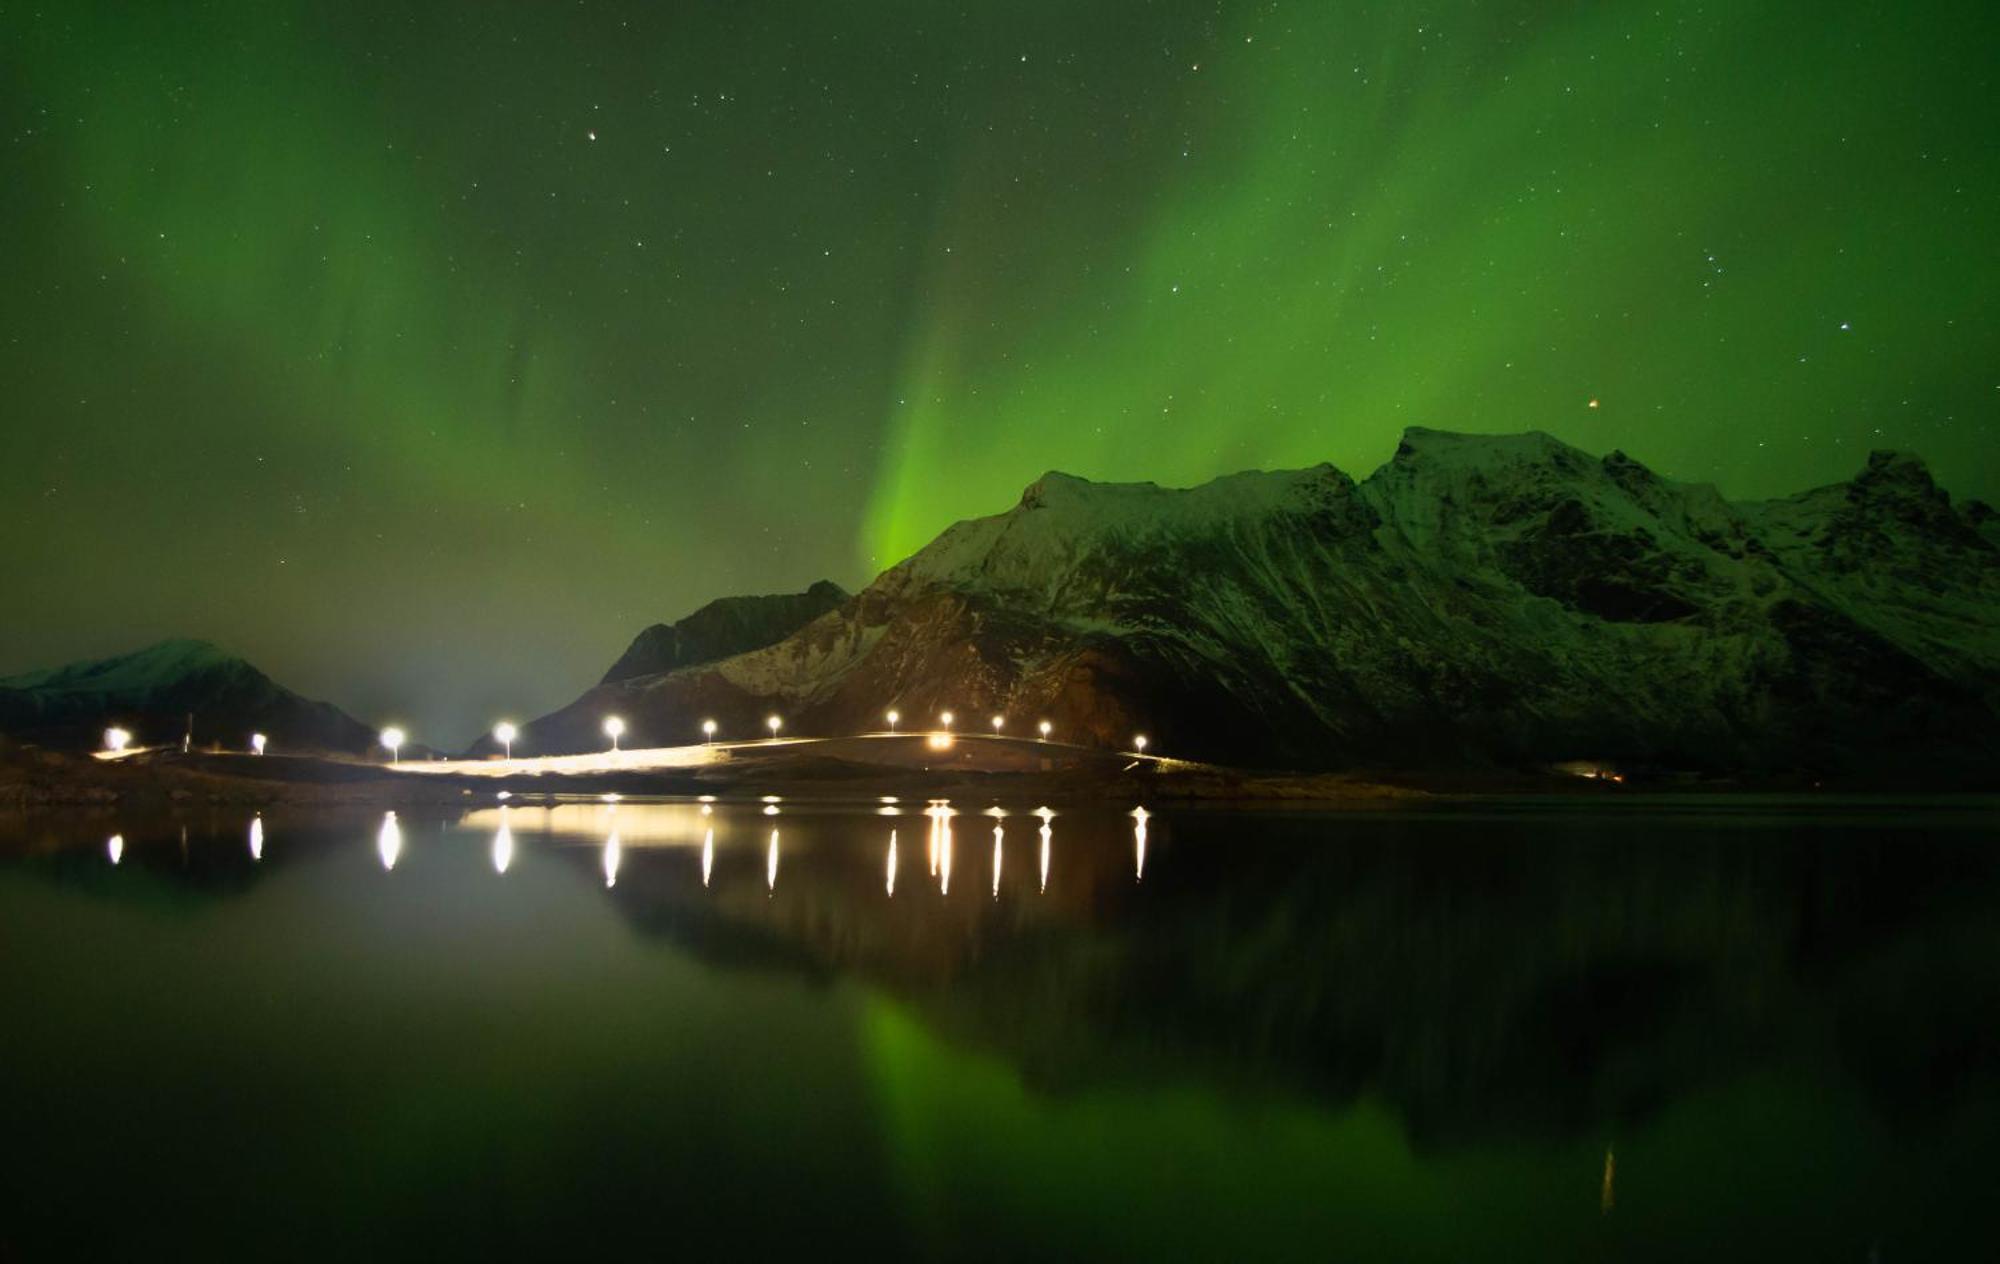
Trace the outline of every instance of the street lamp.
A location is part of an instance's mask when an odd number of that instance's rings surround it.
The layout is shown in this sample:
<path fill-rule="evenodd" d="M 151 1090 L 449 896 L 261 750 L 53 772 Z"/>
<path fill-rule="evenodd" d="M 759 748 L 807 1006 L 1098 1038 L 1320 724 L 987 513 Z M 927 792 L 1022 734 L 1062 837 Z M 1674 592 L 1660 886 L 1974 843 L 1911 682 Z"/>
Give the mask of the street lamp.
<path fill-rule="evenodd" d="M 399 762 L 399 748 L 404 743 L 406 735 L 399 727 L 388 727 L 381 731 L 379 738 L 380 744 L 391 752 L 392 764 Z"/>
<path fill-rule="evenodd" d="M 1005 716 L 997 714 L 992 717 L 991 724 L 997 736 L 1004 729 Z"/>
<path fill-rule="evenodd" d="M 610 737 L 612 744 L 612 752 L 616 753 L 619 749 L 619 740 L 625 731 L 625 724 L 621 717 L 613 716 L 606 718 L 603 724 L 603 732 Z"/>
<path fill-rule="evenodd" d="M 496 726 L 493 732 L 494 739 L 503 745 L 506 760 L 511 761 L 511 744 L 517 735 L 517 728 L 513 723 L 503 721 Z"/>
<path fill-rule="evenodd" d="M 121 753 L 126 750 L 131 741 L 131 735 L 129 731 L 120 727 L 111 727 L 106 730 L 103 741 L 106 749 L 114 753 Z"/>
<path fill-rule="evenodd" d="M 772 736 L 772 740 L 776 740 L 783 722 L 780 716 L 773 714 L 767 718 L 766 724 L 770 731 Z"/>
<path fill-rule="evenodd" d="M 898 711 L 892 709 L 887 712 L 885 717 L 888 725 L 889 731 L 893 734 L 896 730 L 900 719 L 900 715 Z"/>
<path fill-rule="evenodd" d="M 1053 727 L 1049 721 L 1044 720 L 1039 723 L 1038 727 L 1041 738 L 1045 741 L 1049 738 Z"/>
<path fill-rule="evenodd" d="M 950 731 L 954 721 L 954 714 L 949 711 L 945 711 L 940 714 L 939 719 L 942 726 L 946 731 Z"/>
<path fill-rule="evenodd" d="M 264 733 L 253 733 L 251 737 L 251 744 L 254 754 L 258 756 L 264 756 L 268 740 Z"/>
<path fill-rule="evenodd" d="M 717 722 L 712 719 L 703 720 L 702 727 L 705 745 L 712 743 L 717 729 Z"/>
<path fill-rule="evenodd" d="M 1148 738 L 1143 734 L 1135 735 L 1134 742 L 1135 750 L 1143 755 L 1148 743 Z"/>

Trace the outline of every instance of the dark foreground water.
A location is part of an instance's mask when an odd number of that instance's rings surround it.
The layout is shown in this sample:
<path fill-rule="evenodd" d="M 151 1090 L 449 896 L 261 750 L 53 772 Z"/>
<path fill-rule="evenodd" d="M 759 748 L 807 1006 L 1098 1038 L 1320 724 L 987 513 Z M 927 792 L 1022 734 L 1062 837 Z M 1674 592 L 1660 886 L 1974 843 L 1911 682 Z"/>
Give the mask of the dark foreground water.
<path fill-rule="evenodd" d="M 1070 810 L 1045 823 L 1017 803 L 999 820 L 966 803 L 945 829 L 923 806 L 631 803 L 309 818 L 195 810 L 174 821 L 77 814 L 0 822 L 0 1259 L 402 1257 L 667 1258 L 697 1252 L 814 1257 L 1875 1260 L 1995 1258 L 2000 1238 L 2000 831 L 1990 805 L 1805 809 L 1737 800 L 1601 808 L 1524 804 L 1428 813 L 1304 815 Z"/>

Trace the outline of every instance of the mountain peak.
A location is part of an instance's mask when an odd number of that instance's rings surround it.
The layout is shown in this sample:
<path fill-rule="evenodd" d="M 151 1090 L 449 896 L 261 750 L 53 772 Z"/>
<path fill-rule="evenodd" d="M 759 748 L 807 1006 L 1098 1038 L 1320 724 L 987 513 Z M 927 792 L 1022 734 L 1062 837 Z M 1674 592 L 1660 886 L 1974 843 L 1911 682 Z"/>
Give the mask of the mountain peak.
<path fill-rule="evenodd" d="M 831 580 L 820 580 L 799 593 L 723 597 L 711 601 L 673 624 L 655 624 L 643 630 L 601 680 L 604 684 L 678 670 L 760 648 L 787 637 L 807 623 L 847 601 L 851 594 Z"/>
<path fill-rule="evenodd" d="M 0 730 L 62 745 L 89 746 L 110 722 L 130 728 L 144 743 L 178 739 L 191 730 L 197 743 L 216 741 L 240 745 L 253 731 L 266 733 L 280 747 L 365 751 L 372 741 L 372 731 L 328 704 L 312 701 L 283 688 L 246 660 L 202 639 L 171 638 L 122 654 L 0 679 Z"/>
<path fill-rule="evenodd" d="M 169 638 L 130 652 L 93 660 L 88 660 L 0 679 L 0 685 L 16 688 L 57 689 L 102 689 L 168 683 L 200 673 L 236 666 L 248 666 L 243 660 L 208 641 L 191 638 Z"/>
<path fill-rule="evenodd" d="M 207 640 L 181 637 L 165 639 L 118 658 L 128 662 L 143 662 L 174 666 L 186 670 L 243 661 L 240 657 Z"/>
<path fill-rule="evenodd" d="M 1111 489 L 1157 489 L 1157 485 L 1152 483 L 1114 484 L 1097 483 L 1091 480 L 1051 469 L 1024 489 L 1019 502 L 1021 507 L 1031 509 L 1068 502 Z"/>
<path fill-rule="evenodd" d="M 1891 449 L 1876 449 L 1870 453 L 1865 467 L 1855 476 L 1854 483 L 1869 485 L 1896 485 L 1922 491 L 1933 491 L 1936 485 L 1925 461 L 1915 453 Z"/>
<path fill-rule="evenodd" d="M 1579 464 L 1592 460 L 1587 454 L 1540 430 L 1506 433 L 1472 433 L 1441 430 L 1420 426 L 1405 427 L 1392 463 L 1399 464 L 1445 461 L 1483 464 L 1496 461 L 1505 463 L 1544 462 L 1554 459 Z"/>

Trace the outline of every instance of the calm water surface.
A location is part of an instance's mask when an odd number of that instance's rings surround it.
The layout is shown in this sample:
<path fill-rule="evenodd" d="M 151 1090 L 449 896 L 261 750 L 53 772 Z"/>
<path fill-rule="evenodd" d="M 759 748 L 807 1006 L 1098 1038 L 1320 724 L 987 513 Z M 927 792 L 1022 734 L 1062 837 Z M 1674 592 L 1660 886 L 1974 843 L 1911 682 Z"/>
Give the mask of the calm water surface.
<path fill-rule="evenodd" d="M 1683 800 L 1620 809 L 1534 803 L 1378 815 L 1066 810 L 960 803 L 949 818 L 915 804 L 533 802 L 454 813 L 283 815 L 197 809 L 167 820 L 80 813 L 0 820 L 0 1126 L 12 1170 L 0 1187 L 0 1258 L 573 1256 L 596 1249 L 644 1259 L 705 1250 L 1006 1258 L 1871 1260 L 1993 1258 L 2000 1245 L 2000 827 L 1991 804 L 1826 807 Z"/>

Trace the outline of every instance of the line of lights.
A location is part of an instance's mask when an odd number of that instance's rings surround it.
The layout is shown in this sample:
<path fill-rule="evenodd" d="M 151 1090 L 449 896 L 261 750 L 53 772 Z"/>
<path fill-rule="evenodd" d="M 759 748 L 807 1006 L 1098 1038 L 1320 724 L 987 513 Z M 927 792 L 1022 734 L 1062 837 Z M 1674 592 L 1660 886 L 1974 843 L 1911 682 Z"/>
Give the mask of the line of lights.
<path fill-rule="evenodd" d="M 952 710 L 941 710 L 937 715 L 937 725 L 930 744 L 937 749 L 949 748 L 957 717 Z M 502 747 L 504 761 L 512 762 L 512 743 L 520 736 L 520 729 L 511 721 L 500 721 L 492 731 L 492 739 Z M 408 739 L 403 729 L 391 726 L 380 731 L 377 742 L 390 753 L 392 765 L 400 762 L 400 748 Z M 622 753 L 622 739 L 629 729 L 621 716 L 609 715 L 602 722 L 602 731 L 610 740 L 610 753 Z M 106 729 L 103 740 L 105 750 L 113 754 L 124 753 L 132 744 L 133 734 L 120 726 Z M 710 717 L 699 724 L 704 746 L 714 744 L 720 726 Z M 783 716 L 773 713 L 763 721 L 772 741 L 777 740 L 784 726 Z M 890 734 L 898 734 L 903 714 L 892 708 L 883 714 Z M 1132 752 L 1143 756 L 1151 743 L 1149 736 L 1140 732 L 1131 739 Z M 994 713 L 989 722 L 995 736 L 1004 736 L 1008 717 L 1003 713 Z M 1036 731 L 1041 741 L 1050 741 L 1054 724 L 1045 718 L 1036 723 Z M 263 755 L 267 748 L 266 734 L 253 733 L 250 740 L 253 753 Z"/>

